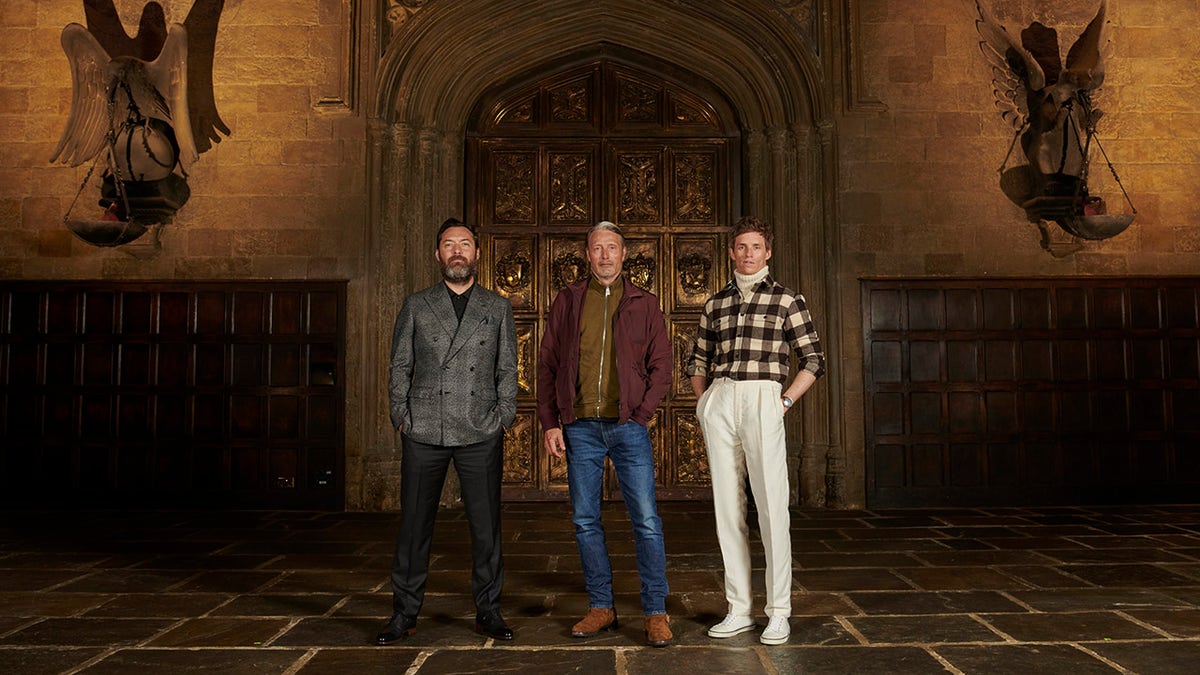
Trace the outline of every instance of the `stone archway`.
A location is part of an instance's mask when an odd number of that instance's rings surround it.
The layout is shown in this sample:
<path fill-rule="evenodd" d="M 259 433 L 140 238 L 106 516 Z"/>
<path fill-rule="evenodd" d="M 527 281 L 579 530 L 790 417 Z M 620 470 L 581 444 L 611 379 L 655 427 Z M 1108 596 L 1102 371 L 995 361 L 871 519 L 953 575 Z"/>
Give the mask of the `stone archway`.
<path fill-rule="evenodd" d="M 777 228 L 776 261 L 794 261 L 776 270 L 783 282 L 803 290 L 815 315 L 824 319 L 829 362 L 837 365 L 840 339 L 835 208 L 836 163 L 831 106 L 821 71 L 806 42 L 773 1 L 754 0 L 736 3 L 655 3 L 644 0 L 564 0 L 548 4 L 503 0 L 465 0 L 431 4 L 404 23 L 392 38 L 377 72 L 369 130 L 368 186 L 370 202 L 363 306 L 378 308 L 378 315 L 363 318 L 361 340 L 363 364 L 371 364 L 360 390 L 364 446 L 357 465 L 363 487 L 360 501 L 364 508 L 390 508 L 396 504 L 397 443 L 387 421 L 385 372 L 392 313 L 405 295 L 434 281 L 424 253 L 433 249 L 433 225 L 449 215 L 462 214 L 464 199 L 464 132 L 473 106 L 494 83 L 513 79 L 533 64 L 545 63 L 607 43 L 638 51 L 667 64 L 684 64 L 716 87 L 735 110 L 742 127 L 741 211 L 770 218 Z M 838 506 L 846 499 L 840 377 L 835 366 L 804 400 L 802 414 L 789 431 L 794 489 L 805 506 Z"/>

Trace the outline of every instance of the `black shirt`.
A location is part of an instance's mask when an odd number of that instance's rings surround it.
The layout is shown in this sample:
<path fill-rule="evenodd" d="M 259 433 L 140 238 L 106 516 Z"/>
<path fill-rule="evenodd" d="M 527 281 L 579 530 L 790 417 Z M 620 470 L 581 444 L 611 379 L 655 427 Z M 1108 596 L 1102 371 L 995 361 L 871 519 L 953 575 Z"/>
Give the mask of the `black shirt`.
<path fill-rule="evenodd" d="M 463 294 L 457 294 L 447 285 L 446 287 L 448 291 L 457 319 L 460 323 L 465 311 L 469 298 L 474 287 L 474 283 Z"/>

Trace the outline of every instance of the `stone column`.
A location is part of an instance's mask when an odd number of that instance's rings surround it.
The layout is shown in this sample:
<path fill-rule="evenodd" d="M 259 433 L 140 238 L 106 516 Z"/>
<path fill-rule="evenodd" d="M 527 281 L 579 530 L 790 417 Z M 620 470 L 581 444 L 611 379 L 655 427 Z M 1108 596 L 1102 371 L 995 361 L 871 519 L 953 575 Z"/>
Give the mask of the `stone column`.
<path fill-rule="evenodd" d="M 357 506 L 367 510 L 393 510 L 399 507 L 400 437 L 391 426 L 387 397 L 388 369 L 394 320 L 406 296 L 440 279 L 433 256 L 437 228 L 448 216 L 462 217 L 462 163 L 461 134 L 430 127 L 417 127 L 403 123 L 379 123 L 372 125 L 370 176 L 372 195 L 371 230 L 368 237 L 368 306 L 375 316 L 366 317 L 364 335 L 363 432 L 365 448 L 362 472 L 363 491 Z M 458 502 L 458 485 L 452 471 L 442 498 L 444 503 Z"/>
<path fill-rule="evenodd" d="M 370 229 L 367 241 L 367 291 L 370 301 L 367 305 L 363 343 L 363 425 L 364 452 L 362 474 L 361 508 L 374 511 L 398 508 L 399 439 L 391 425 L 387 400 L 387 365 L 390 358 L 391 332 L 399 302 L 411 288 L 404 265 L 408 247 L 400 225 L 403 209 L 411 192 L 407 181 L 411 171 L 411 130 L 407 125 L 375 120 L 369 128 L 371 156 L 368 179 L 371 198 Z"/>
<path fill-rule="evenodd" d="M 352 510 L 370 510 L 377 507 L 367 495 L 376 491 L 372 486 L 377 470 L 374 465 L 381 453 L 383 431 L 387 430 L 386 407 L 381 397 L 386 390 L 380 369 L 381 360 L 386 357 L 386 345 L 381 344 L 380 339 L 386 320 L 379 312 L 381 295 L 388 286 L 382 283 L 382 268 L 388 261 L 378 253 L 388 247 L 382 240 L 390 234 L 384 226 L 391 192 L 383 183 L 384 167 L 390 164 L 391 142 L 391 127 L 384 120 L 370 119 L 367 124 L 366 190 L 367 200 L 365 219 L 363 266 L 363 281 L 357 287 L 358 301 L 362 313 L 356 337 L 360 356 L 358 386 L 356 390 L 346 389 L 346 396 L 358 398 L 358 417 L 346 419 L 347 426 L 357 426 L 359 442 L 357 455 L 345 457 L 345 467 L 347 491 L 346 508 Z M 351 492 L 350 485 L 357 487 Z"/>
<path fill-rule="evenodd" d="M 822 299 L 824 318 L 823 344 L 826 355 L 827 371 L 823 388 L 825 405 L 821 412 L 825 421 L 823 437 L 813 446 L 824 450 L 825 465 L 824 506 L 837 509 L 846 508 L 852 496 L 847 493 L 846 474 L 846 450 L 844 446 L 842 396 L 845 378 L 842 372 L 841 340 L 847 339 L 842 330 L 842 300 L 840 276 L 841 262 L 841 239 L 837 214 L 838 192 L 836 130 L 833 121 L 823 120 L 817 126 L 818 144 L 814 146 L 814 168 L 820 172 L 820 207 L 814 215 L 814 227 L 822 233 L 821 252 L 824 262 L 822 267 L 823 285 Z"/>

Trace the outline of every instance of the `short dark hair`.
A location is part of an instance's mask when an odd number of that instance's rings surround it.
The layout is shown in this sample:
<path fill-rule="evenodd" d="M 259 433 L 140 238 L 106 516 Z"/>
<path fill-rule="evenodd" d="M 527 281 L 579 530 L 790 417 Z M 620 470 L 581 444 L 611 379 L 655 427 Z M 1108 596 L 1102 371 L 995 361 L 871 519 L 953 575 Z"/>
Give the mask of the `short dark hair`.
<path fill-rule="evenodd" d="M 437 232 L 436 243 L 439 248 L 443 233 L 447 230 L 453 227 L 462 227 L 468 229 L 471 233 L 475 243 L 478 247 L 478 234 L 475 228 L 455 218 L 451 217 L 444 221 Z"/>
<path fill-rule="evenodd" d="M 764 238 L 767 249 L 771 250 L 773 246 L 773 228 L 769 222 L 754 216 L 743 216 L 734 225 L 729 234 L 729 246 L 732 248 L 737 237 L 746 233 L 758 233 Z"/>

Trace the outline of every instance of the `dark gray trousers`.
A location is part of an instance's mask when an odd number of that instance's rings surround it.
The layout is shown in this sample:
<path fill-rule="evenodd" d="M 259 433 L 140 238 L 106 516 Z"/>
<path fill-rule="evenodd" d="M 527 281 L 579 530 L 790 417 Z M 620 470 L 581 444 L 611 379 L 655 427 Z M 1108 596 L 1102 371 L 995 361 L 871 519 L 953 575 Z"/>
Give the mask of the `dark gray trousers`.
<path fill-rule="evenodd" d="M 430 551 L 436 515 L 449 463 L 453 461 L 459 479 L 469 527 L 473 563 L 472 592 L 477 612 L 498 610 L 503 578 L 501 551 L 500 486 L 503 444 L 503 431 L 490 440 L 466 446 L 440 446 L 421 443 L 402 435 L 401 494 L 401 525 L 397 538 L 392 571 L 393 613 L 416 618 L 422 606 L 428 574 Z"/>

